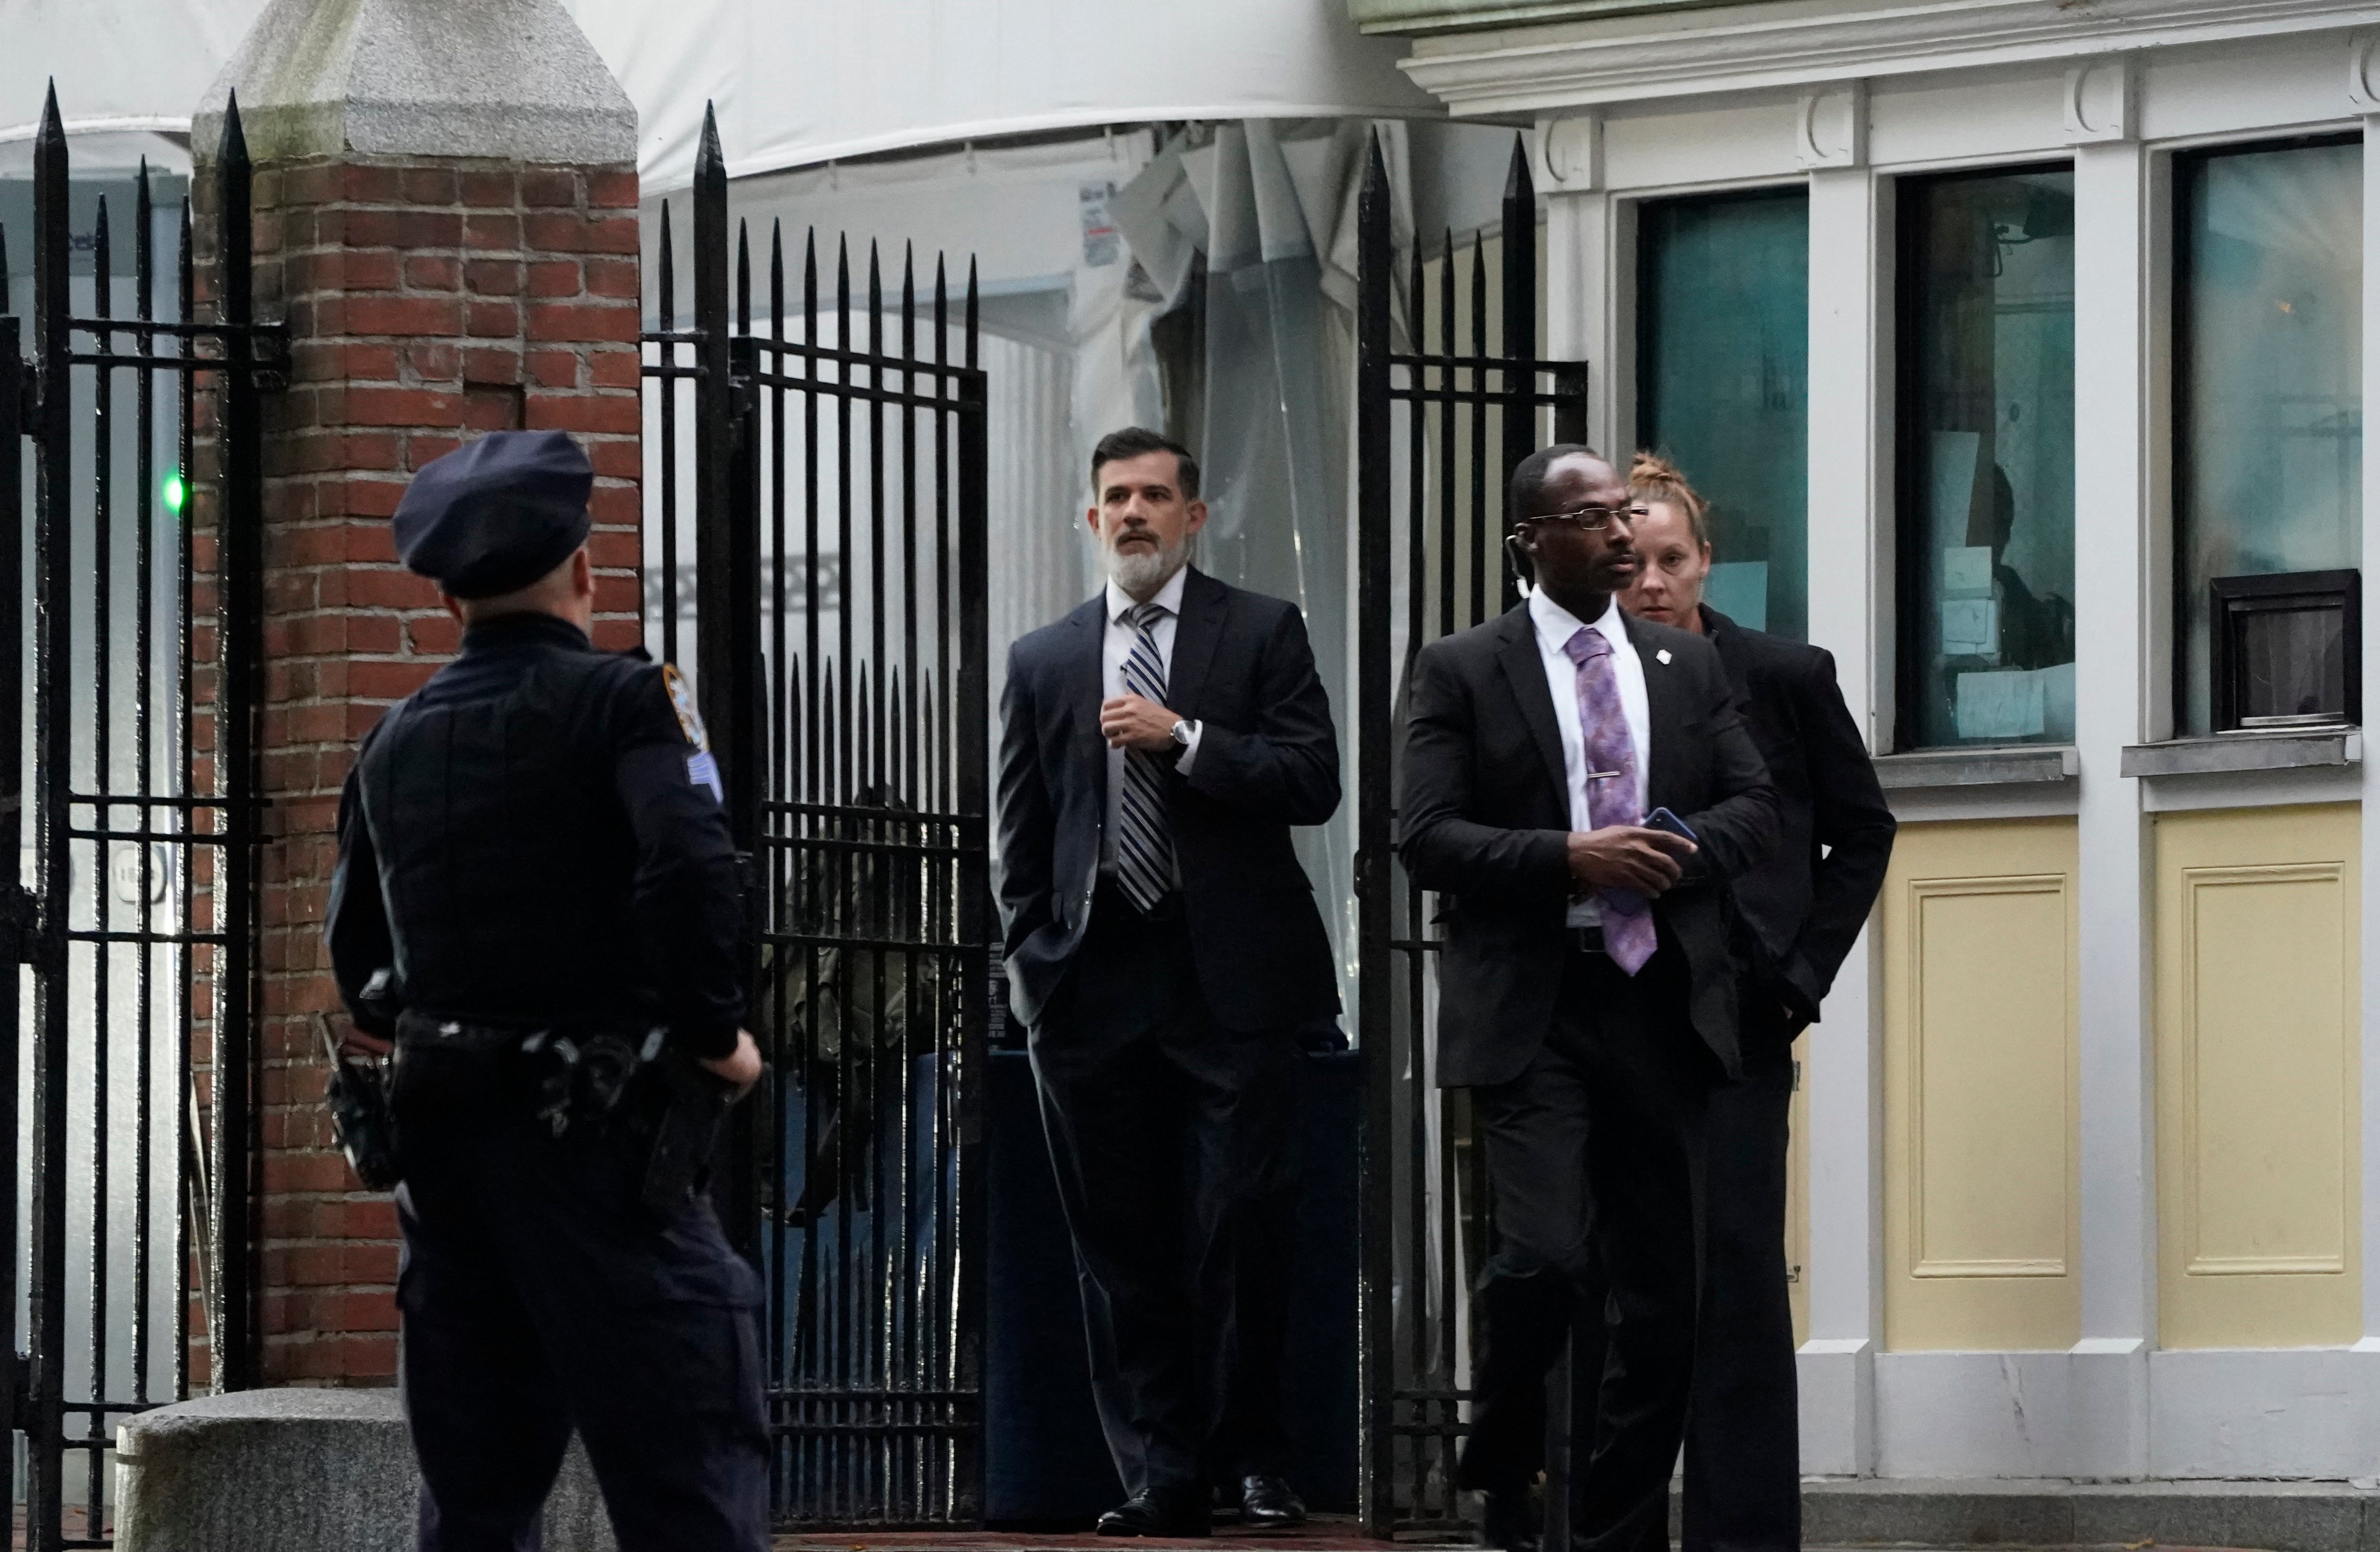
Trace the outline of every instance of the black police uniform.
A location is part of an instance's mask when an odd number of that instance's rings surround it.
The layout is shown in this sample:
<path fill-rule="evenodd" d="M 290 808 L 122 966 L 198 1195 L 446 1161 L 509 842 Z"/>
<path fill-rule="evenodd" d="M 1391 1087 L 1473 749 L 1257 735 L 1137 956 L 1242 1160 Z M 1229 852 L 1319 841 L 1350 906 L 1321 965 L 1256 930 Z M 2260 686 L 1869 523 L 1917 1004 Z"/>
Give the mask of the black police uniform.
<path fill-rule="evenodd" d="M 698 1058 L 730 1054 L 741 1019 L 735 862 L 697 721 L 678 715 L 663 669 L 594 649 L 577 626 L 547 613 L 518 613 L 470 625 L 459 658 L 388 713 L 366 739 L 343 794 L 327 939 L 341 991 L 361 1029 L 397 1040 L 394 1098 L 404 1255 L 398 1287 L 405 1404 L 423 1478 L 419 1544 L 427 1552 L 534 1547 L 537 1518 L 574 1427 L 585 1441 L 624 1551 L 767 1546 L 768 1447 L 756 1328 L 758 1284 L 698 1194 L 664 1214 L 641 1200 L 661 1087 L 647 1067 L 605 1114 L 580 1083 L 556 1127 L 552 1038 L 637 1049 L 654 1026 Z M 409 564 L 460 597 L 510 592 L 566 559 L 585 534 L 585 459 L 564 437 L 489 437 L 424 468 L 399 514 L 399 547 Z M 371 976 L 386 967 L 403 1015 L 369 993 Z M 521 1048 L 547 1030 L 543 1060 Z"/>

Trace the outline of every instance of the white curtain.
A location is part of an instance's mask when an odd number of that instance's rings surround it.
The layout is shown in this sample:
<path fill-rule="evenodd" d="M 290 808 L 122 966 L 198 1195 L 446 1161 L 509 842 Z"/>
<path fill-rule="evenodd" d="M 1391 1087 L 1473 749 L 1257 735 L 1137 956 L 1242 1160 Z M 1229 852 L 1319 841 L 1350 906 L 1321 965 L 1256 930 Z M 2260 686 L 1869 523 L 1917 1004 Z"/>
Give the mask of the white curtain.
<path fill-rule="evenodd" d="M 1016 637 L 1059 618 L 1088 598 L 1099 582 L 1081 520 L 1087 478 L 1076 467 L 1068 428 L 1075 364 L 1065 353 L 988 333 L 978 346 L 988 382 L 989 548 L 992 584 L 989 602 L 990 747 L 999 747 L 999 713 L 1009 646 Z"/>

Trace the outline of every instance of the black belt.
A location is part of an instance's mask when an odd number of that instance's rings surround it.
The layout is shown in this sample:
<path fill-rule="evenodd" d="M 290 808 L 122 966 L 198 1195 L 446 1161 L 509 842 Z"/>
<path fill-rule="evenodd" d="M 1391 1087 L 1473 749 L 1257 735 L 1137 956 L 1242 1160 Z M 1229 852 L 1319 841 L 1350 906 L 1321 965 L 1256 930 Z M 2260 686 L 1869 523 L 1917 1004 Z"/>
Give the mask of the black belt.
<path fill-rule="evenodd" d="M 1581 927 L 1566 928 L 1566 933 L 1572 940 L 1574 951 L 1583 953 L 1603 955 L 1608 953 L 1601 925 L 1596 924 Z"/>
<path fill-rule="evenodd" d="M 399 1015 L 396 1026 L 397 1045 L 409 1049 L 448 1049 L 480 1057 L 517 1049 L 537 1030 L 527 1027 L 445 1018 L 409 1009 Z"/>
<path fill-rule="evenodd" d="M 417 1049 L 444 1049 L 482 1055 L 513 1049 L 531 1054 L 560 1039 L 583 1046 L 602 1036 L 612 1036 L 642 1051 L 641 1060 L 650 1061 L 659 1049 L 659 1031 L 627 1025 L 612 1025 L 567 1020 L 538 1025 L 494 1023 L 444 1017 L 415 1009 L 400 1013 L 396 1026 L 397 1044 Z"/>
<path fill-rule="evenodd" d="M 567 1128 L 574 1109 L 600 1122 L 615 1109 L 634 1080 L 661 1055 L 666 1031 L 657 1027 L 643 1031 L 566 1023 L 534 1027 L 457 1019 L 408 1010 L 398 1019 L 396 1047 L 397 1093 L 420 1095 L 434 1106 L 482 1101 L 526 1088 L 528 1100 L 558 1136 Z M 430 1051 L 445 1053 L 441 1059 L 424 1060 Z"/>

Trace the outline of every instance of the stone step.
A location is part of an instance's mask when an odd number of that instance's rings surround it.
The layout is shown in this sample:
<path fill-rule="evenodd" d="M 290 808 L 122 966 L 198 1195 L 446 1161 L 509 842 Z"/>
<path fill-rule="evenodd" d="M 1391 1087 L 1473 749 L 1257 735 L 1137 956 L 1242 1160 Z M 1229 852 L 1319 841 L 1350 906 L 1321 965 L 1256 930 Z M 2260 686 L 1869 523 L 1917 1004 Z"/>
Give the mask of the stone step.
<path fill-rule="evenodd" d="M 2380 1491 L 2346 1483 L 2216 1480 L 2082 1484 L 2061 1480 L 1811 1479 L 1803 1486 L 1804 1544 L 1809 1546 L 1898 1546 L 1929 1547 L 2058 1546 L 2257 1548 L 2269 1552 L 2380 1552 Z"/>
<path fill-rule="evenodd" d="M 389 1391 L 290 1389 L 203 1398 L 127 1419 L 120 1436 L 121 1496 L 115 1529 L 122 1552 L 402 1552 L 410 1547 L 415 1474 L 396 1397 Z M 2232 1548 L 2273 1552 L 2380 1552 L 2380 1488 L 2337 1482 L 2216 1481 L 2114 1483 L 2027 1480 L 1810 1479 L 1803 1488 L 1807 1547 L 1978 1547 Z M 848 1531 L 781 1537 L 780 1552 L 1076 1552 L 1099 1542 L 1086 1534 L 894 1534 Z M 612 1540 L 591 1477 L 576 1448 L 547 1510 L 547 1546 L 554 1552 L 611 1552 Z M 1227 1520 L 1199 1552 L 1362 1552 L 1383 1545 L 1365 1540 L 1352 1522 L 1322 1518 L 1294 1534 L 1242 1537 Z M 1441 1534 L 1399 1546 L 1399 1552 L 1447 1546 Z"/>
<path fill-rule="evenodd" d="M 1242 1534 L 1230 1518 L 1218 1519 L 1208 1539 L 1137 1538 L 1125 1544 L 1082 1531 L 838 1532 L 820 1530 L 778 1536 L 774 1552 L 1116 1552 L 1121 1545 L 1135 1552 L 1471 1552 L 1468 1541 L 1449 1541 L 1442 1536 L 1389 1543 L 1365 1537 L 1353 1519 L 1318 1515 L 1305 1525 L 1288 1531 Z"/>

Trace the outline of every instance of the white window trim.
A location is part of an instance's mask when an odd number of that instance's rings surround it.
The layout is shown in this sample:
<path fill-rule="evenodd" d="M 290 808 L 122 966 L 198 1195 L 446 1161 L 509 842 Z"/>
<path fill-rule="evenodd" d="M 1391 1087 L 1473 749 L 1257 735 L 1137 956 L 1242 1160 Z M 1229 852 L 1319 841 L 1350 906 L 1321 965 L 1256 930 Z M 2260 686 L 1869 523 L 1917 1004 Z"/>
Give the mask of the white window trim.
<path fill-rule="evenodd" d="M 1833 82 L 1945 69 L 2081 57 L 2369 23 L 2370 6 L 2351 0 L 2106 0 L 2082 7 L 2059 0 L 1966 0 L 1955 5 L 1871 4 L 1852 10 L 1819 0 L 1773 3 L 1422 38 L 1400 67 L 1459 115 L 1515 113 Z"/>

